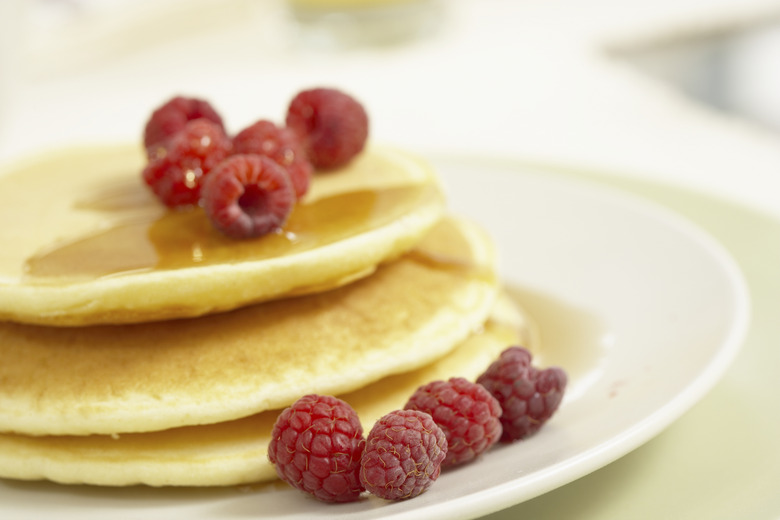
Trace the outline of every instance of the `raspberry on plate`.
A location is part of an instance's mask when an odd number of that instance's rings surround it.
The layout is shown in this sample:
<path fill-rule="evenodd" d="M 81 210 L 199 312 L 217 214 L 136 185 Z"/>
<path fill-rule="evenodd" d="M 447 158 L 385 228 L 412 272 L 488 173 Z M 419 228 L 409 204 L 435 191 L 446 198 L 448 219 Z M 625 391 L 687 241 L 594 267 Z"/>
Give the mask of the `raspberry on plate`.
<path fill-rule="evenodd" d="M 221 126 L 206 119 L 198 119 L 189 122 L 169 141 L 167 147 L 158 157 L 151 159 L 142 172 L 143 178 L 160 200 L 169 207 L 173 207 L 198 204 L 200 199 L 202 180 L 218 163 L 228 156 L 232 147 L 231 141 L 225 134 Z"/>
<path fill-rule="evenodd" d="M 497 360 L 492 363 L 484 373 L 477 378 L 477 382 L 485 387 L 500 402 L 503 413 L 501 419 L 503 427 L 502 441 L 510 442 L 528 437 L 540 429 L 543 425 L 555 412 L 561 403 L 567 382 L 567 375 L 560 367 L 553 367 L 541 370 L 532 366 L 532 356 L 527 349 L 517 346 L 512 346 L 503 351 Z"/>
<path fill-rule="evenodd" d="M 416 497 L 428 489 L 440 474 L 441 464 L 447 454 L 447 442 L 445 434 L 429 414 L 414 410 L 397 410 L 386 415 L 377 421 L 366 438 L 366 447 L 361 462 L 360 480 L 367 491 L 376 496 L 390 500 L 398 500 Z"/>
<path fill-rule="evenodd" d="M 151 157 L 155 155 L 155 149 L 179 132 L 190 120 L 205 119 L 214 123 L 224 130 L 224 125 L 221 117 L 209 102 L 200 99 L 178 96 L 171 99 L 153 111 L 144 128 L 144 144 Z"/>
<path fill-rule="evenodd" d="M 339 167 L 347 163 L 364 148 L 368 135 L 368 116 L 362 105 L 350 95 L 332 88 L 317 88 L 299 92 L 290 103 L 286 117 L 286 125 L 298 135 L 311 162 L 315 168 L 328 169 Z"/>
<path fill-rule="evenodd" d="M 233 149 L 234 153 L 244 154 L 251 153 L 268 156 L 287 169 L 298 199 L 308 191 L 313 169 L 296 134 L 288 128 L 278 126 L 269 120 L 260 120 L 243 130 L 233 137 Z"/>
<path fill-rule="evenodd" d="M 447 455 L 443 462 L 442 468 L 470 461 L 486 451 L 500 439 L 502 432 L 500 417 L 502 412 L 500 404 L 483 386 L 458 377 L 446 381 L 434 381 L 418 388 L 405 405 L 405 409 L 418 410 L 430 414 L 436 423 L 445 433 L 448 443 Z"/>
<path fill-rule="evenodd" d="M 348 502 L 357 500 L 363 490 L 359 477 L 360 463 L 365 444 L 362 427 L 356 412 L 345 402 L 335 397 L 310 394 L 301 398 L 281 413 L 273 426 L 267 457 L 274 466 L 279 477 L 298 489 L 326 502 Z"/>
<path fill-rule="evenodd" d="M 287 171 L 269 157 L 253 154 L 237 154 L 229 157 L 219 164 L 205 180 L 203 188 L 203 207 L 206 214 L 216 228 L 224 234 L 233 238 L 246 238 L 259 237 L 283 227 L 297 200 Z"/>

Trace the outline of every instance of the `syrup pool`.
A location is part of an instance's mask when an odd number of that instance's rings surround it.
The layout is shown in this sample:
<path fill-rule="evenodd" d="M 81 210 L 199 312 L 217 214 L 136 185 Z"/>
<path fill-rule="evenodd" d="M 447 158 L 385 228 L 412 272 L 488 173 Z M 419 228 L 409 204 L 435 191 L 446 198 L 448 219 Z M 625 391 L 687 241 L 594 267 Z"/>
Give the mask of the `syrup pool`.
<path fill-rule="evenodd" d="M 116 221 L 106 228 L 56 244 L 27 259 L 24 272 L 29 282 L 47 282 L 81 280 L 141 271 L 179 269 L 207 265 L 246 262 L 286 256 L 323 246 L 378 227 L 398 219 L 427 200 L 439 196 L 434 187 L 424 184 L 360 190 L 336 194 L 310 202 L 299 202 L 284 227 L 276 232 L 255 239 L 237 240 L 224 236 L 214 229 L 201 209 L 169 210 L 160 215 L 155 211 L 136 211 L 133 215 Z M 101 198 L 93 203 L 79 202 L 78 210 L 111 212 L 115 210 L 126 211 L 133 200 L 138 200 L 137 210 L 143 209 L 143 198 L 130 189 L 123 194 Z"/>

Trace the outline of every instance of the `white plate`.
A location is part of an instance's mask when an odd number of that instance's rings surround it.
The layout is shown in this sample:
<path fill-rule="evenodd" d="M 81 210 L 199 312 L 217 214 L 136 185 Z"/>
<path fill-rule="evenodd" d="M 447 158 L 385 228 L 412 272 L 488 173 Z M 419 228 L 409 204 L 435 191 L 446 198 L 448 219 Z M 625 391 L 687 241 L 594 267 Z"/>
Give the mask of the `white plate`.
<path fill-rule="evenodd" d="M 445 178 L 454 210 L 484 224 L 494 235 L 502 254 L 502 270 L 508 286 L 540 323 L 544 344 L 543 363 L 563 366 L 570 374 L 570 385 L 559 413 L 535 436 L 518 444 L 498 446 L 474 464 L 444 474 L 427 493 L 411 501 L 391 503 L 368 499 L 355 504 L 327 506 L 305 498 L 280 483 L 254 489 L 109 489 L 0 481 L 0 517 L 18 519 L 43 517 L 101 519 L 118 514 L 122 519 L 273 518 L 333 517 L 446 519 L 475 517 L 515 504 L 572 481 L 624 455 L 660 432 L 707 392 L 731 363 L 745 335 L 748 318 L 748 300 L 744 282 L 733 261 L 717 243 L 687 221 L 640 199 L 545 172 L 471 159 L 442 158 L 436 161 Z"/>

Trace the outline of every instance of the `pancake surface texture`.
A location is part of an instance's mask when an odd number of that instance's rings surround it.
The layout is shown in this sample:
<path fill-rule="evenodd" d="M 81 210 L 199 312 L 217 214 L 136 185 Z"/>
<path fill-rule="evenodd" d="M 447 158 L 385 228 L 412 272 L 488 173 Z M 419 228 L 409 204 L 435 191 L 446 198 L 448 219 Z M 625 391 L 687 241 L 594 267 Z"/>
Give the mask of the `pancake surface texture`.
<path fill-rule="evenodd" d="M 46 479 L 63 483 L 81 483 L 112 486 L 143 484 L 155 486 L 219 486 L 259 482 L 275 479 L 276 475 L 266 456 L 272 426 L 280 410 L 270 411 L 235 420 L 210 425 L 185 427 L 156 432 L 117 435 L 31 437 L 17 434 L 0 434 L 0 476 L 28 480 Z M 533 323 L 507 296 L 501 296 L 483 328 L 469 336 L 447 355 L 416 370 L 388 377 L 353 392 L 339 396 L 355 408 L 367 432 L 378 418 L 388 412 L 402 407 L 416 387 L 434 380 L 458 376 L 473 380 L 509 345 L 521 344 L 534 351 L 539 351 L 539 341 Z"/>
<path fill-rule="evenodd" d="M 371 147 L 341 170 L 315 174 L 309 194 L 297 204 L 283 230 L 252 240 L 236 241 L 223 236 L 213 228 L 200 208 L 171 212 L 155 199 L 140 177 L 144 155 L 135 147 L 109 147 L 51 154 L 20 164 L 0 175 L 0 218 L 13 224 L 0 227 L 0 243 L 14 245 L 0 249 L 0 320 L 59 326 L 146 322 L 225 311 L 253 303 L 341 286 L 372 273 L 378 264 L 391 260 L 411 248 L 443 215 L 444 201 L 437 178 L 427 164 L 407 154 L 386 148 Z"/>
<path fill-rule="evenodd" d="M 386 376 L 412 370 L 443 356 L 485 322 L 499 291 L 495 268 L 495 252 L 491 240 L 479 227 L 464 221 L 445 217 L 412 251 L 393 262 L 381 265 L 373 275 L 326 292 L 267 302 L 228 312 L 195 318 L 137 324 L 78 327 L 47 327 L 6 322 L 0 326 L 0 430 L 35 435 L 65 434 L 78 435 L 138 432 L 227 421 L 288 405 L 305 393 L 335 394 L 351 391 Z"/>

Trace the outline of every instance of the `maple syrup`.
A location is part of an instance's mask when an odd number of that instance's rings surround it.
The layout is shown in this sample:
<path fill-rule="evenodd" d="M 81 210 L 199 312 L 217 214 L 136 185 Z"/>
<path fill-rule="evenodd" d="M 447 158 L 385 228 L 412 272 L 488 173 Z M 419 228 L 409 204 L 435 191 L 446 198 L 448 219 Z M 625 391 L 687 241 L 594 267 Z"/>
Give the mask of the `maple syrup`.
<path fill-rule="evenodd" d="M 341 193 L 309 202 L 302 201 L 297 204 L 284 227 L 278 231 L 255 239 L 235 240 L 220 234 L 210 223 L 201 209 L 171 210 L 163 213 L 145 212 L 122 219 L 106 229 L 56 245 L 27 259 L 24 271 L 28 282 L 51 283 L 91 279 L 140 271 L 180 269 L 207 265 L 226 264 L 260 260 L 295 254 L 329 244 L 391 223 L 425 202 L 441 196 L 434 186 L 425 184 L 363 190 Z M 104 202 L 103 211 L 111 208 Z"/>
<path fill-rule="evenodd" d="M 558 365 L 565 370 L 569 379 L 566 391 L 566 399 L 575 400 L 586 394 L 588 389 L 600 381 L 609 359 L 609 351 L 613 348 L 615 340 L 613 328 L 596 314 L 588 309 L 559 299 L 552 295 L 529 288 L 509 284 L 505 286 L 508 296 L 528 312 L 540 332 L 540 351 L 534 354 L 534 363 L 541 367 Z"/>

